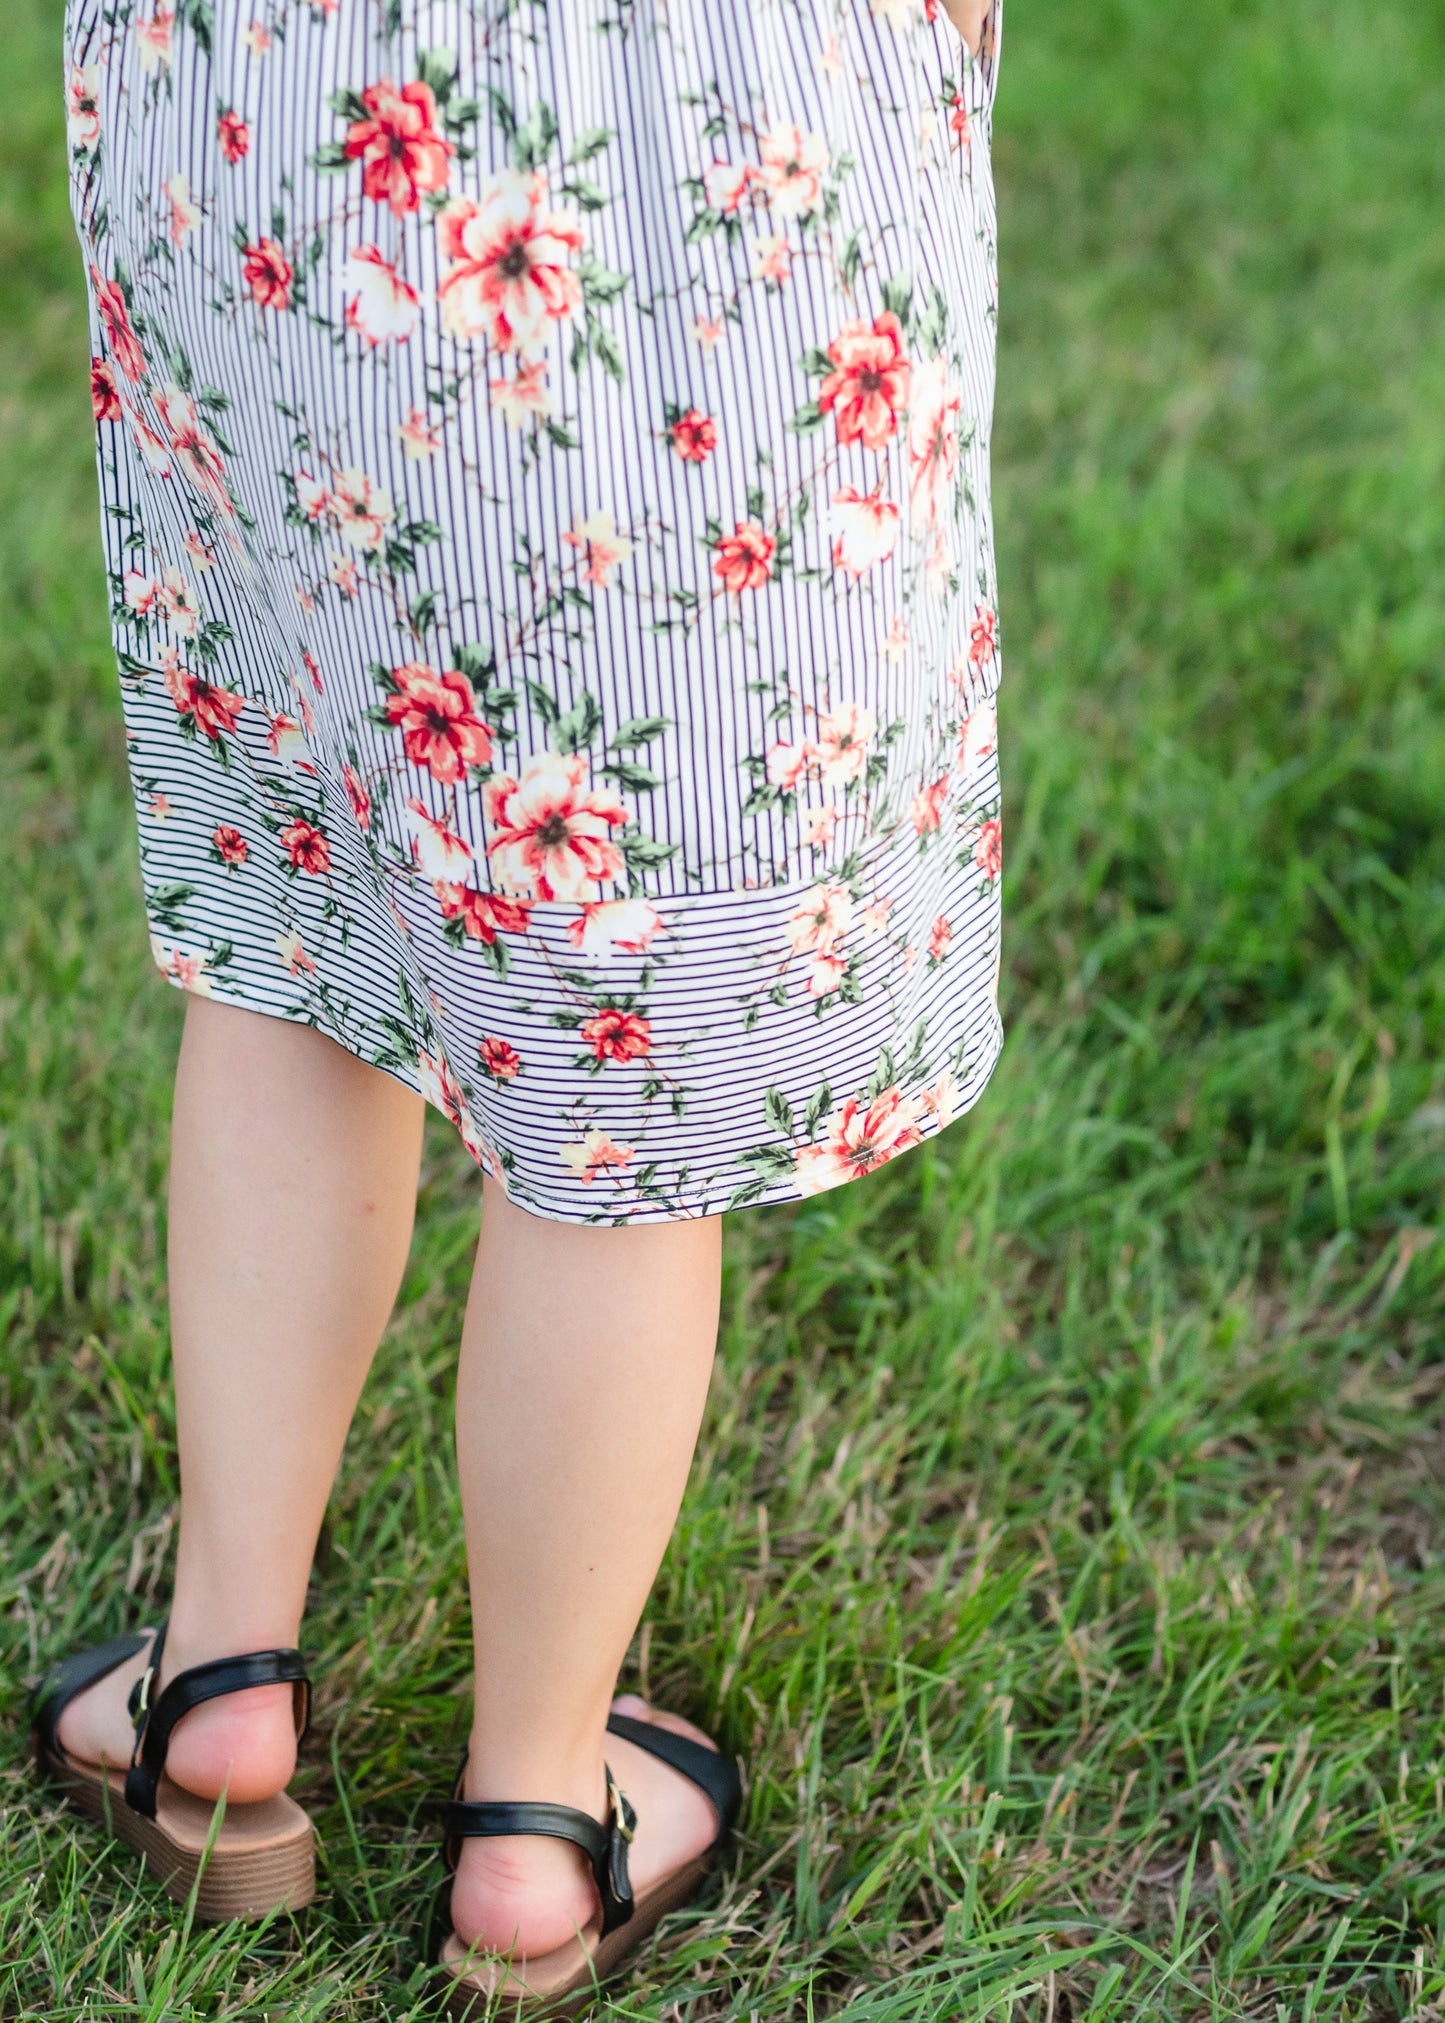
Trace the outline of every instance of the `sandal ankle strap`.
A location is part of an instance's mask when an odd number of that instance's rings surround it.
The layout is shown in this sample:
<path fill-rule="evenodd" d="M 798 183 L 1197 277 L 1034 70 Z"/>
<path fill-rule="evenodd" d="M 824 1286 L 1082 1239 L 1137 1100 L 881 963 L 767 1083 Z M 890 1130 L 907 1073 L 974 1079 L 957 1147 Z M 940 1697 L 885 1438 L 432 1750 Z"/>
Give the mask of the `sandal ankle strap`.
<path fill-rule="evenodd" d="M 152 1642 L 148 1666 L 131 1691 L 129 1708 L 137 1735 L 124 1790 L 125 1804 L 143 1816 L 154 1819 L 160 1777 L 164 1771 L 171 1733 L 184 1714 L 208 1700 L 263 1685 L 286 1683 L 293 1685 L 293 1710 L 298 1742 L 305 1738 L 310 1718 L 310 1681 L 299 1649 L 279 1648 L 206 1662 L 179 1672 L 153 1701 L 150 1695 L 160 1662 L 167 1626 L 163 1624 Z"/>
<path fill-rule="evenodd" d="M 635 1906 L 628 1870 L 628 1849 L 636 1828 L 636 1812 L 616 1784 L 609 1767 L 607 1771 L 608 1815 L 602 1823 L 584 1811 L 561 1805 L 539 1802 L 467 1801 L 454 1797 L 439 1806 L 447 1868 L 455 1870 L 458 1852 L 457 1843 L 466 1838 L 542 1835 L 566 1840 L 580 1848 L 589 1859 L 602 1907 L 601 1933 L 604 1937 L 631 1919 Z"/>

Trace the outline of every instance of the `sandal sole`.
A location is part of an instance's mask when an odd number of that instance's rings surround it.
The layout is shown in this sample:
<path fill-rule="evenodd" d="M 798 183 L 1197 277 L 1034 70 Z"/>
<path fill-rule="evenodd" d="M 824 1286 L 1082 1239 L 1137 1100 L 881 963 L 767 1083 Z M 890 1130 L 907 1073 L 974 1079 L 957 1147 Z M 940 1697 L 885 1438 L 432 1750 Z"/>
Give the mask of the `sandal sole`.
<path fill-rule="evenodd" d="M 261 1918 L 279 1911 L 298 1911 L 315 1898 L 315 1835 L 309 1819 L 299 1828 L 283 1808 L 301 1811 L 289 1798 L 229 1809 L 208 1858 L 203 1846 L 213 1809 L 210 1804 L 173 1790 L 166 1794 L 172 1807 L 186 1817 L 191 1845 L 172 1837 L 160 1821 L 148 1818 L 126 1805 L 114 1776 L 90 1775 L 73 1764 L 59 1761 L 37 1745 L 37 1764 L 42 1776 L 82 1814 L 99 1823 L 141 1853 L 146 1865 L 174 1901 L 186 1903 L 195 1891 L 195 1916 L 206 1923 Z M 229 1827 L 231 1841 L 242 1840 L 245 1845 L 227 1845 Z M 287 1831 L 277 1830 L 280 1819 L 287 1821 Z"/>
<path fill-rule="evenodd" d="M 560 1986 L 544 1993 L 530 1993 L 498 1962 L 504 1976 L 488 1986 L 475 1979 L 475 1967 L 465 1972 L 444 1962 L 444 1970 L 452 1974 L 453 1986 L 446 1996 L 447 2013 L 454 2019 L 466 2019 L 468 2023 L 562 2023 L 586 2012 L 607 1983 L 617 1978 L 666 1915 L 693 1900 L 715 1867 L 716 1848 L 683 1867 L 641 1899 L 628 1923 L 600 1941 L 578 1973 Z"/>

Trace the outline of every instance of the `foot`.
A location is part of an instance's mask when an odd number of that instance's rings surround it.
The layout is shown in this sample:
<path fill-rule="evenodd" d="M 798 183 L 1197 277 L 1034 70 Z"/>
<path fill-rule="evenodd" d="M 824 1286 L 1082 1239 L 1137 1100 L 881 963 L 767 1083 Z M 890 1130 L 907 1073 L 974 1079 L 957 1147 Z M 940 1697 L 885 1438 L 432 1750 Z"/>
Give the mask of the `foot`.
<path fill-rule="evenodd" d="M 246 1804 L 270 1797 L 284 1789 L 297 1763 L 291 1686 L 273 1685 L 249 1689 L 204 1703 L 183 1716 L 171 1735 L 166 1774 L 184 1789 L 210 1801 L 225 1793 L 230 1804 Z M 121 1769 L 130 1765 L 135 1735 L 127 1704 L 131 1688 L 149 1663 L 148 1649 L 120 1666 L 71 1701 L 59 1719 L 58 1737 L 68 1757 Z M 163 1650 L 160 1677 L 152 1683 L 152 1700 L 178 1672 L 221 1652 L 187 1654 L 173 1649 L 173 1634 Z"/>
<path fill-rule="evenodd" d="M 464 1947 L 535 1959 L 561 1946 L 597 1919 L 598 1895 L 585 1857 L 568 1843 L 532 1836 L 463 1841 L 452 1897 L 453 1926 Z M 606 1762 L 637 1815 L 636 1835 L 629 1849 L 629 1871 L 635 1896 L 640 1898 L 666 1876 L 703 1853 L 717 1838 L 718 1822 L 709 1800 L 689 1779 L 634 1744 L 610 1734 L 605 1739 Z M 717 1744 L 684 1718 L 650 1708 L 639 1696 L 627 1694 L 613 1701 L 612 1711 L 664 1727 L 715 1750 Z M 605 1790 L 599 1773 L 594 1797 L 524 1794 L 576 1804 L 600 1819 L 605 1815 Z M 481 1796 L 468 1786 L 467 1797 Z"/>

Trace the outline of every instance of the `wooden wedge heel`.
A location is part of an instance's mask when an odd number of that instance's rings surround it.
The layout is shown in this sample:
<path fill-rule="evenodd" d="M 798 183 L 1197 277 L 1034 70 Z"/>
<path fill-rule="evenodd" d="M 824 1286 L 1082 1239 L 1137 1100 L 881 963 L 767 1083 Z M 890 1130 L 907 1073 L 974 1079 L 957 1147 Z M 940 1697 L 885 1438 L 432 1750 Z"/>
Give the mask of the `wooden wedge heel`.
<path fill-rule="evenodd" d="M 311 1686 L 299 1651 L 278 1649 L 218 1660 L 183 1671 L 152 1697 L 166 1629 L 114 1639 L 62 1661 L 42 1682 L 32 1701 L 31 1724 L 37 1770 L 82 1813 L 105 1824 L 136 1849 L 173 1898 L 184 1903 L 195 1891 L 196 1916 L 205 1921 L 261 1917 L 279 1910 L 295 1911 L 315 1897 L 314 1827 L 304 1810 L 285 1793 L 258 1802 L 225 1806 L 216 1828 L 217 1805 L 181 1790 L 164 1772 L 170 1737 L 180 1717 L 203 1701 L 261 1685 L 285 1683 L 292 1685 L 298 1740 L 306 1734 Z M 129 1699 L 136 1740 L 129 1768 L 85 1761 L 67 1754 L 57 1737 L 60 1717 L 74 1697 L 147 1648 L 150 1658 Z"/>
<path fill-rule="evenodd" d="M 709 1849 L 634 1899 L 628 1874 L 628 1851 L 636 1826 L 636 1813 L 608 1773 L 608 1816 L 603 1822 L 567 1806 L 538 1803 L 467 1802 L 455 1797 L 440 1807 L 447 1869 L 454 1871 L 462 1838 L 539 1834 L 570 1840 L 588 1856 L 598 1893 L 600 1913 L 578 1936 L 545 1955 L 515 1961 L 466 1949 L 453 1930 L 441 1946 L 439 1963 L 450 1984 L 444 1992 L 452 2018 L 496 2017 L 499 2023 L 549 2023 L 581 2014 L 667 1913 L 692 1900 L 704 1882 L 738 1815 L 742 1785 L 737 1764 L 718 1752 L 655 1723 L 613 1713 L 607 1730 L 660 1758 L 702 1788 L 718 1817 L 718 1834 Z"/>

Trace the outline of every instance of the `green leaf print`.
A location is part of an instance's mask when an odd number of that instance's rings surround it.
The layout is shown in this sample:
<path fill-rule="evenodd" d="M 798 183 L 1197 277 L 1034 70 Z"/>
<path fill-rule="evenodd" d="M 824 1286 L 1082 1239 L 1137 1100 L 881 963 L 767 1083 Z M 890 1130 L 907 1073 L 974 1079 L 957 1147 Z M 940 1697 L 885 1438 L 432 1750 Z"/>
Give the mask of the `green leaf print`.
<path fill-rule="evenodd" d="M 660 736 L 671 726 L 671 719 L 659 716 L 629 718 L 619 725 L 607 741 L 608 747 L 613 750 L 629 750 L 647 743 Z"/>
<path fill-rule="evenodd" d="M 595 698 L 584 689 L 571 708 L 557 719 L 554 742 L 557 749 L 569 755 L 585 750 L 592 744 L 602 723 L 602 712 Z"/>
<path fill-rule="evenodd" d="M 613 136 L 614 130 L 603 125 L 584 129 L 578 134 L 566 157 L 567 162 L 572 165 L 585 163 L 604 150 Z"/>
<path fill-rule="evenodd" d="M 796 1137 L 796 1125 L 793 1111 L 786 1095 L 774 1086 L 765 1092 L 764 1105 L 765 1113 L 769 1121 L 780 1134 L 790 1138 Z"/>

